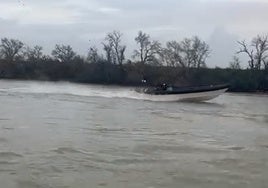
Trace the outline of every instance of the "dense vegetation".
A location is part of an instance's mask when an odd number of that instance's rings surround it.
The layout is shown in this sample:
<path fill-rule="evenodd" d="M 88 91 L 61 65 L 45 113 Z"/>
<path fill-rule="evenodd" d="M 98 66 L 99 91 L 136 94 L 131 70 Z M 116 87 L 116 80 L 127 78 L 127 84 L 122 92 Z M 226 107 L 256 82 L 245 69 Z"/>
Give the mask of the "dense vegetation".
<path fill-rule="evenodd" d="M 268 91 L 268 65 L 267 56 L 268 46 L 267 37 L 256 36 L 249 47 L 244 41 L 239 42 L 241 48 L 237 53 L 246 53 L 249 57 L 249 68 L 242 70 L 240 67 L 240 61 L 236 56 L 230 64 L 230 67 L 225 69 L 219 68 L 212 69 L 207 67 L 205 62 L 209 55 L 210 51 L 209 46 L 197 37 L 195 37 L 181 41 L 169 41 L 164 48 L 158 41 L 151 40 L 149 35 L 140 31 L 135 39 L 140 48 L 133 52 L 133 60 L 125 60 L 125 53 L 126 46 L 121 44 L 122 33 L 115 31 L 108 34 L 103 43 L 103 50 L 104 54 L 100 54 L 97 48 L 91 46 L 86 58 L 76 54 L 70 45 L 56 45 L 50 56 L 43 54 L 41 46 L 30 47 L 26 47 L 24 43 L 18 40 L 2 38 L 0 48 L 1 55 L 0 66 L 0 78 L 11 79 L 29 79 L 57 81 L 62 80 L 75 82 L 105 84 L 133 85 L 136 86 L 148 85 L 152 86 L 162 83 L 166 83 L 179 86 L 229 83 L 231 91 Z M 141 81 L 146 79 L 146 83 Z"/>

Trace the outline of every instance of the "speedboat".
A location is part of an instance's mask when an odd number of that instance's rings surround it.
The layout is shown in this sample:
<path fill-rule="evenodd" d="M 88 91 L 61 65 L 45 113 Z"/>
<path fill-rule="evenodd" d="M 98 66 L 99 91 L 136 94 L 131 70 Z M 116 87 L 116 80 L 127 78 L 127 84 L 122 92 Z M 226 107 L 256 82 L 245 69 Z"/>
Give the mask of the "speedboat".
<path fill-rule="evenodd" d="M 198 102 L 205 101 L 213 99 L 217 97 L 223 93 L 227 91 L 229 86 L 227 84 L 217 85 L 196 86 L 184 87 L 180 87 L 168 86 L 164 84 L 159 87 L 155 87 L 143 88 L 136 90 L 136 91 L 140 93 L 150 100 L 157 101 L 179 101 Z"/>

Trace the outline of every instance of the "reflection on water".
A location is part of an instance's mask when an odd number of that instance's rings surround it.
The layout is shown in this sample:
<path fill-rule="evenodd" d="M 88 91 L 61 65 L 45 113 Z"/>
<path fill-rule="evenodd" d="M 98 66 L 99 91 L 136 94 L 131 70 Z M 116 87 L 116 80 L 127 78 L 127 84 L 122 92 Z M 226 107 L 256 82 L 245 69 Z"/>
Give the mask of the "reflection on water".
<path fill-rule="evenodd" d="M 0 180 L 2 188 L 36 188 L 73 187 L 77 188 L 100 187 L 112 187 L 116 188 L 135 187 L 214 187 L 266 187 L 268 183 L 268 96 L 264 95 L 230 94 L 225 94 L 211 101 L 202 103 L 174 103 L 156 102 L 145 100 L 131 88 L 85 85 L 64 83 L 31 82 L 17 81 L 0 81 Z"/>

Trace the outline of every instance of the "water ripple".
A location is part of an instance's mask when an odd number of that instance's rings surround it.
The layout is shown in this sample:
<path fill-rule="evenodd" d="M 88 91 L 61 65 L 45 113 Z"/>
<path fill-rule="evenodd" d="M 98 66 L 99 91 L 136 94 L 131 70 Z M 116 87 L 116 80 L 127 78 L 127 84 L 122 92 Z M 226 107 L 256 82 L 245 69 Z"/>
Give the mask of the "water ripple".
<path fill-rule="evenodd" d="M 0 159 L 3 158 L 20 158 L 24 156 L 13 152 L 0 152 Z"/>

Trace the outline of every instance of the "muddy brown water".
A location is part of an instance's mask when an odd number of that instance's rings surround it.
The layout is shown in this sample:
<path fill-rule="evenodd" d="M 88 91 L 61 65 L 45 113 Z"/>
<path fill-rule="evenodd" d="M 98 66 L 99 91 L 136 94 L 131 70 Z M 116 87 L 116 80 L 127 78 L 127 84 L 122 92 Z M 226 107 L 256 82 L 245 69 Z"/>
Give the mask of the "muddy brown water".
<path fill-rule="evenodd" d="M 131 88 L 85 85 L 62 82 L 55 83 L 24 81 L 9 81 L 1 80 L 0 86 L 0 188 L 80 188 L 98 187 L 125 188 L 147 188 L 178 187 L 191 188 L 200 187 L 209 188 L 232 187 L 243 188 L 247 187 L 262 188 L 268 187 L 268 95 L 232 94 L 227 93 L 211 101 L 202 103 L 157 102 L 145 100 Z"/>

